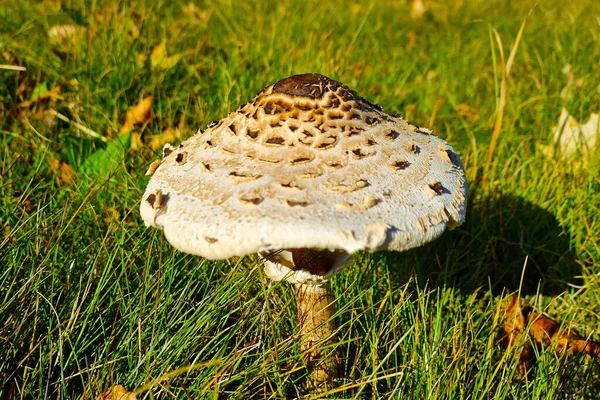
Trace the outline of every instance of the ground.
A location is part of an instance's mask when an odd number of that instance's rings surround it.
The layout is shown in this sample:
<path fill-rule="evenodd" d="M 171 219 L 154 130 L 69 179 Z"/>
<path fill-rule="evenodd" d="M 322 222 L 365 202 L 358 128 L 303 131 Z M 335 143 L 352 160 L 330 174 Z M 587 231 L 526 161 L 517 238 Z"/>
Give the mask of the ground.
<path fill-rule="evenodd" d="M 563 108 L 572 118 L 569 128 L 600 111 L 600 6 L 594 1 L 493 2 L 489 1 L 376 1 L 355 3 L 282 0 L 276 1 L 139 2 L 50 0 L 0 3 L 0 398 L 93 398 L 117 383 L 139 393 L 138 398 L 284 398 L 305 396 L 306 370 L 296 337 L 293 290 L 286 284 L 269 284 L 256 257 L 211 262 L 173 250 L 158 230 L 145 229 L 138 212 L 148 164 L 158 158 L 164 142 L 177 143 L 251 99 L 261 88 L 293 73 L 316 72 L 341 81 L 388 112 L 397 113 L 448 141 L 458 151 L 466 169 L 470 192 L 466 223 L 423 248 L 403 253 L 361 254 L 333 280 L 340 339 L 338 348 L 345 357 L 344 376 L 325 398 L 593 398 L 600 390 L 598 360 L 540 349 L 538 364 L 526 380 L 515 377 L 514 351 L 505 352 L 498 338 L 506 295 L 520 290 L 525 302 L 586 337 L 599 340 L 600 318 L 600 162 L 591 137 L 565 145 L 566 130 L 556 146 L 554 136 Z"/>

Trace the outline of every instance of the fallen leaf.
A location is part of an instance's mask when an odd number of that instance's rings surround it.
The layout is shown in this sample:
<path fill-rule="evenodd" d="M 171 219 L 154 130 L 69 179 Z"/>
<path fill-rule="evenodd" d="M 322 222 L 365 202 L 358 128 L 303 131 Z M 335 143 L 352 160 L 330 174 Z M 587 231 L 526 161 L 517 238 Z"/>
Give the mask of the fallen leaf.
<path fill-rule="evenodd" d="M 131 133 L 131 138 L 130 149 L 135 151 L 139 149 L 143 146 L 143 142 L 142 142 L 140 133 L 136 131 L 135 131 Z"/>
<path fill-rule="evenodd" d="M 190 2 L 183 6 L 182 5 L 182 10 L 188 21 L 205 27 L 207 25 L 211 15 L 212 11 L 208 9 L 200 9 L 194 4 Z"/>
<path fill-rule="evenodd" d="M 426 10 L 425 6 L 422 0 L 413 0 L 412 3 L 411 7 L 410 16 L 413 20 L 418 20 L 422 19 L 423 15 L 425 14 Z"/>
<path fill-rule="evenodd" d="M 84 36 L 86 29 L 85 27 L 76 25 L 56 25 L 51 27 L 48 33 L 50 44 L 56 47 L 61 51 L 67 53 L 73 53 L 77 52 L 80 43 Z"/>
<path fill-rule="evenodd" d="M 599 127 L 599 118 L 597 113 L 591 113 L 587 123 L 581 124 L 563 108 L 559 118 L 558 125 L 553 128 L 553 142 L 551 146 L 542 146 L 542 150 L 547 156 L 567 159 L 577 154 L 585 156 L 581 159 L 585 161 L 586 157 L 592 155 L 596 147 Z"/>
<path fill-rule="evenodd" d="M 545 347 L 555 345 L 557 350 L 562 351 L 566 351 L 570 353 L 577 353 L 586 354 L 596 358 L 600 358 L 600 344 L 592 341 L 585 340 L 574 331 L 565 330 L 561 328 L 559 323 L 540 313 L 532 312 L 527 316 L 530 323 L 529 333 L 535 344 Z"/>
<path fill-rule="evenodd" d="M 148 58 L 146 54 L 140 53 L 139 52 L 136 56 L 135 60 L 136 65 L 138 68 L 142 68 L 146 62 L 147 58 Z"/>
<path fill-rule="evenodd" d="M 25 93 L 28 88 L 27 82 L 25 80 L 21 82 L 21 83 L 17 88 L 15 92 L 16 96 L 20 97 Z"/>
<path fill-rule="evenodd" d="M 168 143 L 176 143 L 180 142 L 186 133 L 192 133 L 188 131 L 188 127 L 186 121 L 186 116 L 183 112 L 179 118 L 176 122 L 174 127 L 168 127 L 164 128 L 161 134 L 152 138 L 149 144 L 149 146 L 152 150 L 156 151 L 163 148 L 164 145 Z"/>
<path fill-rule="evenodd" d="M 183 135 L 182 130 L 175 128 L 167 127 L 169 128 L 164 129 L 160 135 L 153 137 L 149 145 L 151 149 L 157 151 L 158 149 L 162 149 L 163 146 L 168 143 L 175 143 L 180 142 Z"/>
<path fill-rule="evenodd" d="M 127 111 L 126 117 L 124 123 L 119 131 L 119 136 L 130 131 L 136 126 L 149 122 L 152 114 L 152 107 L 153 96 L 149 95 L 142 99 L 139 103 L 132 107 Z"/>
<path fill-rule="evenodd" d="M 58 172 L 60 164 L 60 161 L 57 159 L 53 159 L 49 161 L 49 166 L 52 171 L 57 172 Z"/>
<path fill-rule="evenodd" d="M 168 56 L 167 53 L 166 43 L 163 41 L 158 45 L 154 47 L 150 55 L 150 60 L 152 68 L 156 69 L 160 69 L 167 70 L 171 68 L 180 60 L 181 56 L 179 55 Z"/>
<path fill-rule="evenodd" d="M 57 175 L 57 180 L 63 184 L 69 185 L 75 181 L 76 174 L 72 166 L 64 162 L 61 162 L 57 159 L 53 159 L 49 161 L 49 166 L 52 171 Z"/>
<path fill-rule="evenodd" d="M 127 391 L 123 386 L 119 385 L 115 385 L 109 389 L 105 392 L 96 397 L 96 400 L 136 400 L 137 396 L 135 393 Z"/>
<path fill-rule="evenodd" d="M 77 26 L 73 25 L 55 25 L 49 30 L 49 34 L 50 42 L 54 43 L 63 41 L 77 34 L 78 30 L 79 30 Z"/>
<path fill-rule="evenodd" d="M 72 166 L 64 162 L 61 162 L 59 169 L 59 178 L 62 183 L 67 185 L 71 184 L 75 181 L 76 175 L 76 174 Z"/>
<path fill-rule="evenodd" d="M 523 341 L 522 336 L 526 329 L 527 322 L 522 310 L 520 299 L 515 293 L 509 299 L 505 311 L 504 334 L 503 342 L 504 346 L 507 350 L 511 350 L 517 346 L 522 341 L 521 347 L 516 349 L 518 362 L 515 374 L 518 379 L 525 377 L 535 361 L 535 354 L 532 348 L 530 341 L 526 339 Z"/>
<path fill-rule="evenodd" d="M 49 90 L 48 90 L 46 82 L 43 82 L 34 88 L 31 95 L 29 100 L 20 103 L 19 107 L 23 108 L 27 108 L 36 103 L 46 100 L 55 101 L 63 98 L 60 95 L 62 89 L 60 84 Z"/>
<path fill-rule="evenodd" d="M 554 346 L 556 351 L 565 351 L 569 353 L 587 354 L 595 358 L 600 358 L 600 344 L 583 338 L 575 332 L 561 328 L 559 323 L 544 315 L 535 311 L 530 307 L 522 308 L 521 301 L 517 294 L 513 294 L 508 300 L 504 313 L 503 344 L 507 350 L 511 350 L 518 346 L 517 350 L 519 366 L 517 366 L 515 378 L 524 378 L 536 362 L 534 346 L 538 349 L 542 349 Z M 526 334 L 527 338 L 522 337 Z"/>
<path fill-rule="evenodd" d="M 461 104 L 456 105 L 456 110 L 459 116 L 463 118 L 469 122 L 475 122 L 479 120 L 480 118 L 479 110 L 464 103 L 459 103 Z"/>
<path fill-rule="evenodd" d="M 34 211 L 37 207 L 36 203 L 32 200 L 29 198 L 28 194 L 24 194 L 24 192 L 20 190 L 16 190 L 13 194 L 14 199 L 15 198 L 19 198 L 19 206 L 28 214 Z"/>

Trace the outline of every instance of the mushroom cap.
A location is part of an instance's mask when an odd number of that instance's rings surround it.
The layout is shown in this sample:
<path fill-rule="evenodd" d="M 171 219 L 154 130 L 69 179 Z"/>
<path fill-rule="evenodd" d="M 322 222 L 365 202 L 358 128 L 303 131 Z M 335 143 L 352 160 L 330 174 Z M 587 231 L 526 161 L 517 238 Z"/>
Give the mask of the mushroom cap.
<path fill-rule="evenodd" d="M 402 251 L 427 243 L 465 220 L 467 184 L 462 164 L 456 152 L 443 140 L 397 116 L 390 116 L 342 84 L 317 73 L 291 76 L 267 87 L 250 102 L 175 148 L 165 145 L 163 163 L 153 163 L 149 172 L 154 172 L 142 200 L 140 210 L 146 225 L 162 228 L 168 241 L 179 250 L 212 259 L 220 259 L 279 249 L 310 248 L 353 253 L 360 250 L 373 251 L 384 249 Z"/>

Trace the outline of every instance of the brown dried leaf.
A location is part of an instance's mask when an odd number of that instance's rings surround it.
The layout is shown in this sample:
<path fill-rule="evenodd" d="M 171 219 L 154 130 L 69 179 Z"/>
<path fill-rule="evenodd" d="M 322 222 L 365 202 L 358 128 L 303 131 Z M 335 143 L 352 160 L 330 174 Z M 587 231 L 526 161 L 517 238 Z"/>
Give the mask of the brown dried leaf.
<path fill-rule="evenodd" d="M 152 150 L 156 151 L 163 148 L 164 145 L 168 143 L 177 143 L 181 141 L 188 129 L 186 121 L 186 114 L 181 114 L 179 119 L 180 120 L 176 122 L 174 127 L 166 127 L 159 136 L 154 136 L 151 140 L 149 144 Z"/>
<path fill-rule="evenodd" d="M 137 396 L 135 393 L 127 391 L 123 386 L 119 385 L 115 385 L 109 389 L 105 392 L 96 397 L 96 400 L 136 400 Z"/>
<path fill-rule="evenodd" d="M 20 98 L 21 98 L 28 88 L 27 82 L 24 79 L 17 88 L 15 92 L 16 96 Z"/>
<path fill-rule="evenodd" d="M 63 98 L 60 95 L 62 89 L 61 84 L 49 90 L 45 90 L 46 86 L 45 87 L 45 83 L 43 84 L 44 90 L 40 92 L 38 96 L 35 92 L 38 88 L 35 89 L 31 99 L 20 103 L 19 107 L 23 108 L 27 108 L 35 104 L 45 100 L 50 100 L 48 101 L 52 102 Z"/>
<path fill-rule="evenodd" d="M 135 131 L 136 132 L 132 132 L 131 137 L 130 149 L 132 150 L 136 150 L 140 149 L 143 145 L 141 138 L 141 136 L 139 132 Z"/>
<path fill-rule="evenodd" d="M 165 144 L 170 143 L 177 143 L 181 141 L 182 135 L 182 130 L 176 128 L 167 127 L 161 134 L 161 135 L 153 137 L 150 143 L 150 148 L 156 151 L 162 148 Z"/>
<path fill-rule="evenodd" d="M 76 174 L 72 166 L 64 162 L 61 162 L 57 159 L 53 159 L 49 161 L 49 165 L 50 169 L 58 175 L 58 179 L 62 184 L 69 185 L 73 183 L 76 178 Z"/>
<path fill-rule="evenodd" d="M 28 198 L 27 198 L 22 202 L 21 206 L 24 211 L 28 214 L 29 214 L 35 210 L 36 208 L 36 203 L 30 199 Z"/>
<path fill-rule="evenodd" d="M 600 344 L 595 342 L 584 339 L 575 332 L 570 332 L 561 328 L 559 323 L 540 313 L 532 311 L 531 308 L 521 308 L 521 300 L 516 293 L 509 298 L 505 311 L 504 334 L 503 341 L 504 347 L 509 350 L 523 342 L 518 351 L 519 364 L 516 371 L 516 378 L 524 378 L 535 362 L 535 353 L 533 347 L 540 348 L 555 346 L 557 351 L 565 351 L 573 353 L 587 354 L 596 358 L 600 358 Z M 522 337 L 526 333 L 529 339 L 524 341 Z"/>
<path fill-rule="evenodd" d="M 119 136 L 132 130 L 135 126 L 140 125 L 147 123 L 151 119 L 152 111 L 151 105 L 152 107 L 153 96 L 149 95 L 141 100 L 138 104 L 130 108 L 126 115 L 126 118 L 124 123 L 119 131 Z"/>
<path fill-rule="evenodd" d="M 478 109 L 474 107 L 468 106 L 470 105 L 463 103 L 459 103 L 461 104 L 456 105 L 456 110 L 459 116 L 465 119 L 469 122 L 475 122 L 479 120 L 480 118 L 480 114 Z"/>
<path fill-rule="evenodd" d="M 19 206 L 28 214 L 35 210 L 37 206 L 35 202 L 29 198 L 28 194 L 23 194 L 25 193 L 21 190 L 16 190 L 13 194 L 14 199 L 15 198 L 19 198 Z"/>
<path fill-rule="evenodd" d="M 49 166 L 52 171 L 57 172 L 58 172 L 60 165 L 60 161 L 57 159 L 53 159 L 49 161 Z"/>
<path fill-rule="evenodd" d="M 600 358 L 600 344 L 590 341 L 584 339 L 574 331 L 569 332 L 568 330 L 560 329 L 560 324 L 550 318 L 535 312 L 531 312 L 528 317 L 529 322 L 531 323 L 529 333 L 535 344 L 545 347 L 555 345 L 557 350 L 561 351 L 565 350 L 570 353 L 578 353 L 587 354 L 596 358 Z"/>
<path fill-rule="evenodd" d="M 61 162 L 59 169 L 59 178 L 62 183 L 68 185 L 72 184 L 75 180 L 76 176 L 76 174 L 72 166 L 64 162 Z"/>
<path fill-rule="evenodd" d="M 509 299 L 505 310 L 504 337 L 504 346 L 508 351 L 518 345 L 526 328 L 527 322 L 521 306 L 520 298 L 514 293 Z M 535 361 L 535 355 L 530 342 L 526 339 L 517 351 L 518 365 L 515 373 L 518 378 L 525 377 L 528 371 Z"/>

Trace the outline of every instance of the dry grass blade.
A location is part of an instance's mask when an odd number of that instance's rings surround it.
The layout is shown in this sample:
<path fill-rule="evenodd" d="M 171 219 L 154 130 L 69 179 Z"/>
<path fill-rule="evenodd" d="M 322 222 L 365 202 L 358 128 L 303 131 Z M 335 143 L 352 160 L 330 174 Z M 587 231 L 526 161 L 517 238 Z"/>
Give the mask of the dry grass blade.
<path fill-rule="evenodd" d="M 489 170 L 491 166 L 495 151 L 497 146 L 500 133 L 502 126 L 507 96 L 507 81 L 520 43 L 527 19 L 527 16 L 523 21 L 518 33 L 507 62 L 505 63 L 504 53 L 502 47 L 502 41 L 498 32 L 494 28 L 490 28 L 493 33 L 501 56 L 501 64 L 503 68 L 501 72 L 500 98 L 497 107 L 497 113 L 487 158 L 483 180 L 483 185 L 486 185 Z"/>
<path fill-rule="evenodd" d="M 99 139 L 105 142 L 108 140 L 106 137 L 94 131 L 79 123 L 75 121 L 70 120 L 69 118 L 53 109 L 49 110 L 51 115 L 55 116 L 61 120 L 70 124 L 71 124 L 83 132 L 87 134 L 91 137 Z"/>
<path fill-rule="evenodd" d="M 26 71 L 27 69 L 26 67 L 15 65 L 0 64 L 0 69 L 18 71 Z"/>

